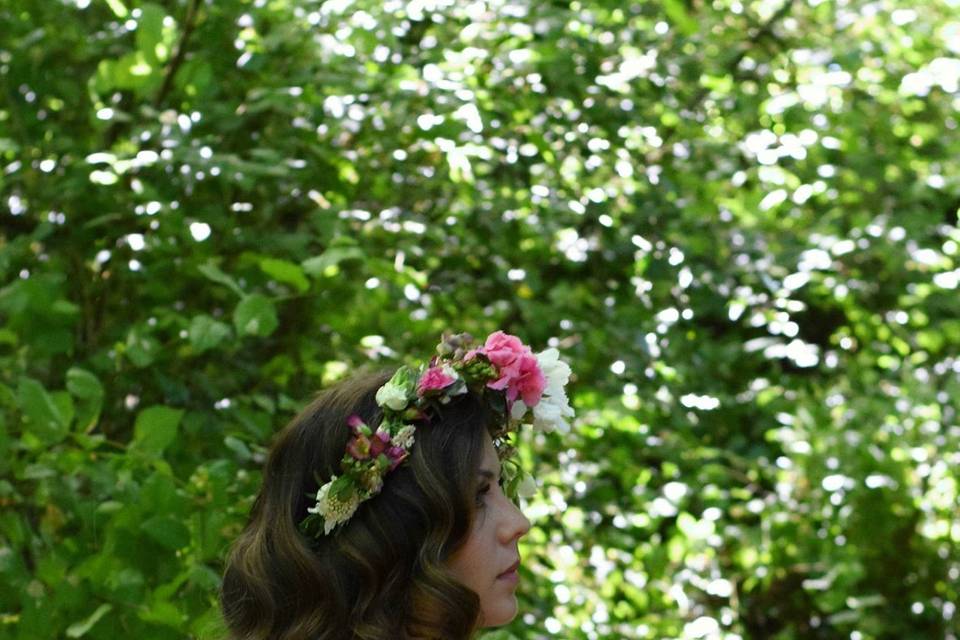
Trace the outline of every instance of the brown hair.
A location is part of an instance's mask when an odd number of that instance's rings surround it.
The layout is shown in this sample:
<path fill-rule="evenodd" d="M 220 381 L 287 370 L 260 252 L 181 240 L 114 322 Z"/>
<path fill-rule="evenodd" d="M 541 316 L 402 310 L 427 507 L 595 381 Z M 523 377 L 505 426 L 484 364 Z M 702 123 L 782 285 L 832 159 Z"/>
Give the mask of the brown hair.
<path fill-rule="evenodd" d="M 349 434 L 346 420 L 353 413 L 373 427 L 383 416 L 375 401 L 375 391 L 391 377 L 387 374 L 359 375 L 323 392 L 278 435 L 265 466 L 262 488 L 254 504 L 248 524 L 229 555 L 220 596 L 221 606 L 228 629 L 235 640 L 397 640 L 407 638 L 467 639 L 475 633 L 479 617 L 479 597 L 454 579 L 445 568 L 445 560 L 467 539 L 473 515 L 477 478 L 484 440 L 492 426 L 487 406 L 472 392 L 456 398 L 418 429 L 410 457 L 386 478 L 381 493 L 363 504 L 342 529 L 316 541 L 303 535 L 296 527 L 306 516 L 319 484 L 338 472 Z"/>

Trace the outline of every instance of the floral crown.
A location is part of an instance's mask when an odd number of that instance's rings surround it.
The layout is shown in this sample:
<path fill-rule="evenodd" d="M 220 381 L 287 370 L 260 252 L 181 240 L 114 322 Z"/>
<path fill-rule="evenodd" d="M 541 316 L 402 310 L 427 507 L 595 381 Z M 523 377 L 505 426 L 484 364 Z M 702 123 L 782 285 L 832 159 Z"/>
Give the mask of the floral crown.
<path fill-rule="evenodd" d="M 340 473 L 321 485 L 316 494 L 316 502 L 299 526 L 305 534 L 320 538 L 351 518 L 361 503 L 377 495 L 381 490 L 385 476 L 398 467 L 409 456 L 419 424 L 424 424 L 437 407 L 470 390 L 483 397 L 501 426 L 494 435 L 498 441 L 525 422 L 541 430 L 569 432 L 567 419 L 574 416 L 564 388 L 572 371 L 553 348 L 535 354 L 515 336 L 498 331 L 489 336 L 482 346 L 476 348 L 470 334 L 445 336 L 429 364 L 416 370 L 403 365 L 376 393 L 376 401 L 384 413 L 379 426 L 371 429 L 356 414 L 347 419 L 351 434 L 340 467 Z M 503 462 L 503 474 L 505 490 L 511 495 L 530 495 L 536 486 L 509 456 L 513 449 L 500 447 Z"/>

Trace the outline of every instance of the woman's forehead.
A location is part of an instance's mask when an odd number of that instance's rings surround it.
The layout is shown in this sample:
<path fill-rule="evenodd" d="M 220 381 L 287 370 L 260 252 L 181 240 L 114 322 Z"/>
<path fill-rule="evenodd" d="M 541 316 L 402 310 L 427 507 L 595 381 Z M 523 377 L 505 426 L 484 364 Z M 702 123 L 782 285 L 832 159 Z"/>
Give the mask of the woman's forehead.
<path fill-rule="evenodd" d="M 491 438 L 484 438 L 483 454 L 480 463 L 480 468 L 483 470 L 498 472 L 500 467 L 499 456 Z"/>

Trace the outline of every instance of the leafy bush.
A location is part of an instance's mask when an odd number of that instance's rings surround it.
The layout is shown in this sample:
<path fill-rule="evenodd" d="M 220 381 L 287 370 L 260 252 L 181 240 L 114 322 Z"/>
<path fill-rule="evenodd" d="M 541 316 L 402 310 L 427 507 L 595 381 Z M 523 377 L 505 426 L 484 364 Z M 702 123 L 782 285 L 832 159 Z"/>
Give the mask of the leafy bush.
<path fill-rule="evenodd" d="M 958 61 L 956 2 L 886 0 L 861 6 L 842 0 L 688 2 L 418 2 L 9 0 L 0 7 L 0 203 L 0 636 L 14 638 L 217 637 L 221 631 L 215 601 L 224 550 L 245 522 L 270 437 L 321 387 L 361 366 L 422 359 L 444 330 L 512 330 L 535 346 L 558 345 L 574 365 L 575 433 L 527 440 L 521 451 L 543 486 L 526 507 L 534 525 L 525 541 L 521 619 L 488 638 L 957 638 L 960 573 L 958 362 Z"/>

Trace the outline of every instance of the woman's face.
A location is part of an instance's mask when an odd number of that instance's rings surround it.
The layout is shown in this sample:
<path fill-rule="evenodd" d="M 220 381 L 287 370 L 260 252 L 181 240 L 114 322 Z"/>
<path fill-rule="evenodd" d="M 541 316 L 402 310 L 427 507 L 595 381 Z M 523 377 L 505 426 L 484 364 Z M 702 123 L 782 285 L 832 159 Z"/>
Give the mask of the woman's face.
<path fill-rule="evenodd" d="M 520 559 L 517 542 L 528 531 L 531 524 L 518 508 L 503 492 L 500 486 L 500 463 L 491 439 L 487 438 L 478 474 L 477 508 L 471 531 L 465 544 L 450 557 L 449 566 L 455 577 L 480 597 L 481 626 L 487 627 L 505 624 L 514 618 L 517 612 L 515 592 L 518 582 L 518 568 Z"/>

